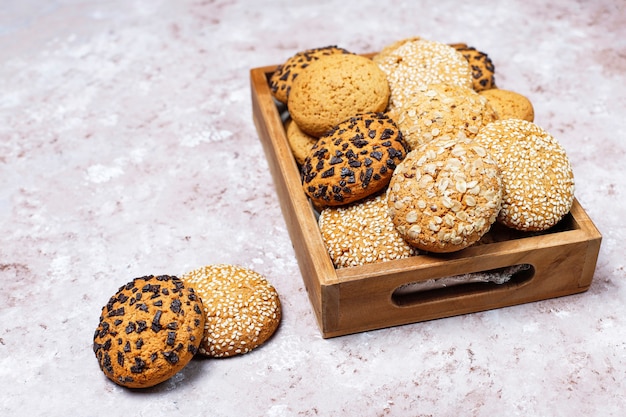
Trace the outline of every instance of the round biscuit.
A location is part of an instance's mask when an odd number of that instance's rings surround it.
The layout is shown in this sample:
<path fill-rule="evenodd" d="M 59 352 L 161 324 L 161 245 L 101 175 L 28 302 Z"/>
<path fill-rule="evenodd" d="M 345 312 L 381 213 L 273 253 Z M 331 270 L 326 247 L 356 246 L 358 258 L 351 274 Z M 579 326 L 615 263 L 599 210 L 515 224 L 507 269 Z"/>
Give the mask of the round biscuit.
<path fill-rule="evenodd" d="M 281 320 L 281 303 L 277 292 L 264 276 L 252 270 L 239 266 L 223 264 L 215 264 L 202 267 L 185 274 L 181 277 L 187 285 L 193 286 L 203 302 L 205 318 L 204 334 L 199 349 L 199 353 L 210 357 L 223 358 L 247 353 L 263 344 L 274 334 Z"/>
<path fill-rule="evenodd" d="M 150 275 L 135 279 L 120 288 L 116 294 L 112 296 L 103 308 L 93 340 L 93 349 L 101 369 L 108 378 L 119 385 L 131 388 L 144 388 L 153 386 L 170 378 L 187 365 L 198 350 L 204 329 L 204 317 L 201 301 L 192 288 L 187 287 L 179 278 L 165 275 L 157 276 Z"/>
<path fill-rule="evenodd" d="M 317 141 L 318 139 L 303 132 L 291 118 L 288 118 L 284 124 L 285 131 L 290 148 L 298 165 L 303 165 L 306 158 Z"/>
<path fill-rule="evenodd" d="M 410 148 L 413 149 L 436 138 L 448 139 L 460 136 L 470 138 L 474 137 L 484 125 L 497 120 L 497 114 L 486 99 L 470 88 L 444 84 L 431 84 L 421 86 L 414 91 L 414 95 L 401 106 L 391 109 L 388 113 L 396 122 Z"/>
<path fill-rule="evenodd" d="M 553 136 L 534 123 L 519 119 L 507 119 L 496 121 L 484 127 L 474 139 L 489 151 L 497 162 L 501 172 L 503 187 L 503 201 L 502 208 L 498 216 L 498 221 L 507 226 L 521 231 L 544 231 L 557 224 L 571 209 L 574 198 L 574 177 L 570 163 L 564 148 Z"/>
<path fill-rule="evenodd" d="M 356 114 L 371 112 L 381 112 L 386 109 L 389 98 L 389 85 L 385 75 L 371 59 L 359 55 L 349 54 L 338 54 L 323 57 L 312 63 L 304 73 L 300 74 L 293 83 L 288 104 L 289 113 L 302 131 L 314 137 L 321 137 L 339 123 Z"/>
<path fill-rule="evenodd" d="M 422 39 L 416 39 L 401 43 L 395 50 L 386 52 L 384 56 L 375 61 L 387 76 L 390 88 L 390 107 L 402 106 L 405 101 L 416 93 L 422 86 L 432 84 L 448 84 L 472 89 L 472 77 L 469 64 L 463 55 L 450 46 L 443 43 Z"/>
<path fill-rule="evenodd" d="M 495 66 L 489 55 L 474 48 L 465 44 L 451 44 L 455 49 L 463 55 L 468 62 L 470 66 L 472 77 L 472 86 L 475 91 L 481 91 L 497 87 L 496 86 L 495 77 Z"/>
<path fill-rule="evenodd" d="M 423 251 L 442 253 L 457 251 L 466 248 L 479 240 L 490 228 L 495 221 L 501 205 L 502 189 L 498 167 L 485 148 L 472 140 L 465 138 L 461 139 L 434 140 L 410 152 L 402 163 L 395 170 L 388 188 L 388 204 L 390 216 L 396 228 L 408 243 Z"/>
<path fill-rule="evenodd" d="M 352 54 L 347 50 L 334 45 L 322 47 L 309 49 L 297 53 L 286 60 L 283 64 L 279 65 L 269 78 L 269 82 L 270 90 L 275 99 L 285 104 L 287 104 L 292 84 L 299 74 L 306 70 L 310 63 L 317 60 L 321 57 L 336 54 Z"/>
<path fill-rule="evenodd" d="M 336 269 L 406 258 L 417 254 L 417 250 L 406 243 L 395 227 L 388 214 L 386 194 L 381 193 L 358 202 L 346 206 L 325 208 L 320 214 L 318 222 L 323 240 L 333 263 Z"/>
<path fill-rule="evenodd" d="M 531 101 L 525 96 L 519 93 L 508 90 L 493 88 L 492 89 L 480 91 L 479 94 L 487 99 L 498 115 L 498 119 L 508 119 L 512 118 L 525 120 L 530 122 L 534 122 L 534 108 Z"/>

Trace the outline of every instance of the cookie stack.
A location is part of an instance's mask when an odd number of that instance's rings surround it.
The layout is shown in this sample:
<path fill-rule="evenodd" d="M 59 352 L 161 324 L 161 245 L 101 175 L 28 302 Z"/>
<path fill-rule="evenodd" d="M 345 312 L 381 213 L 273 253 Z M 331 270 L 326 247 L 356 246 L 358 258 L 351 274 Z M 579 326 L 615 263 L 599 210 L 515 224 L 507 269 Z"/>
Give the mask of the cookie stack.
<path fill-rule="evenodd" d="M 481 241 L 495 221 L 519 231 L 538 232 L 550 229 L 570 211 L 574 196 L 573 173 L 564 150 L 555 138 L 534 123 L 534 111 L 531 101 L 521 94 L 496 87 L 494 63 L 487 54 L 463 43 L 446 44 L 412 36 L 392 43 L 370 58 L 334 46 L 312 49 L 297 54 L 278 67 L 269 82 L 274 98 L 286 106 L 288 113 L 285 124 L 288 141 L 301 171 L 303 191 L 318 211 L 321 234 L 336 268 L 340 268 L 403 258 L 425 252 L 445 253 L 461 250 Z"/>
<path fill-rule="evenodd" d="M 108 378 L 119 385 L 130 388 L 147 388 L 168 380 L 187 365 L 196 354 L 216 358 L 229 357 L 247 353 L 265 343 L 275 332 L 281 319 L 281 304 L 276 290 L 262 275 L 243 267 L 219 264 L 206 266 L 184 274 L 181 278 L 165 275 L 136 278 L 120 288 L 102 309 L 100 320 L 93 337 L 93 349 L 101 369 Z"/>

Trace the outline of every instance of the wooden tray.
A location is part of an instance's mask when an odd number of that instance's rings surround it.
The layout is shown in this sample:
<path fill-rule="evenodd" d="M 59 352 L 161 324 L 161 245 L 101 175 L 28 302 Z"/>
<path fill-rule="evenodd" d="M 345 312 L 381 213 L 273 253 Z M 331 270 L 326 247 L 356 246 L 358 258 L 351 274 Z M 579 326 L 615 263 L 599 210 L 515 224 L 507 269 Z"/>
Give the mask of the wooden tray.
<path fill-rule="evenodd" d="M 281 118 L 281 110 L 270 93 L 268 78 L 277 66 L 268 66 L 250 70 L 253 117 L 273 178 L 304 282 L 322 334 L 324 338 L 498 308 L 583 292 L 589 288 L 593 277 L 601 241 L 601 235 L 579 203 L 575 201 L 571 211 L 560 223 L 548 232 L 538 235 L 516 233 L 497 227 L 492 228 L 495 243 L 474 246 L 458 252 L 444 255 L 424 255 L 381 263 L 340 269 L 335 269 L 324 245 L 313 209 L 302 190 L 299 169 L 289 147 Z M 396 290 L 406 284 L 469 273 L 492 270 L 527 263 L 531 268 L 517 274 L 504 284 L 476 283 L 400 295 Z"/>

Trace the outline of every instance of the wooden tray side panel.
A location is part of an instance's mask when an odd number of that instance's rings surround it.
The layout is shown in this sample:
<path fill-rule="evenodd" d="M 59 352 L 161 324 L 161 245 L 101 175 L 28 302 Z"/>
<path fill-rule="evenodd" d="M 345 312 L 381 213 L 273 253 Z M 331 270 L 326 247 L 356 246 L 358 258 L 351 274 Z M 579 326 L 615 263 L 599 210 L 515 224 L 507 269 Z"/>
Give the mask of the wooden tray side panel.
<path fill-rule="evenodd" d="M 285 132 L 273 98 L 269 90 L 266 76 L 275 67 L 267 67 L 251 70 L 251 82 L 253 117 L 275 185 L 282 211 L 309 297 L 320 326 L 324 327 L 320 320 L 326 315 L 322 313 L 323 300 L 327 297 L 323 293 L 320 284 L 328 276 L 331 280 L 335 280 L 335 270 L 327 254 L 321 238 L 317 224 L 301 187 L 299 172 L 286 139 Z"/>

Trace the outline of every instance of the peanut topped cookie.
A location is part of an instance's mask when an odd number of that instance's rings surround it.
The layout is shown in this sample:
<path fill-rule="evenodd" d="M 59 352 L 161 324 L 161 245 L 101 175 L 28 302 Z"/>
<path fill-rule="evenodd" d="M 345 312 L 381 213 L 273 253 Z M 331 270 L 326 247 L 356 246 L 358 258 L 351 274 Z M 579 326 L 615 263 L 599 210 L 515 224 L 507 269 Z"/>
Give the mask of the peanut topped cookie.
<path fill-rule="evenodd" d="M 447 139 L 459 136 L 470 138 L 474 137 L 483 126 L 496 120 L 497 116 L 487 99 L 481 96 L 471 88 L 442 84 L 433 84 L 424 86 L 414 89 L 414 95 L 406 100 L 403 105 L 389 111 L 389 115 L 395 120 L 410 148 L 413 149 L 434 139 L 440 138 Z"/>
<path fill-rule="evenodd" d="M 203 301 L 206 322 L 199 353 L 215 358 L 228 357 L 247 353 L 263 344 L 274 334 L 281 320 L 281 306 L 279 296 L 275 289 L 264 276 L 247 268 L 231 265 L 219 264 L 202 267 L 183 275 L 182 278 L 186 284 L 194 287 Z"/>
<path fill-rule="evenodd" d="M 385 75 L 371 59 L 359 55 L 349 54 L 336 54 L 321 58 L 310 65 L 304 73 L 297 77 L 293 83 L 288 104 L 289 113 L 300 129 L 311 136 L 320 137 L 344 120 L 357 114 L 371 112 L 380 112 L 386 109 L 389 98 L 389 85 Z"/>
<path fill-rule="evenodd" d="M 524 231 L 544 231 L 557 224 L 571 209 L 574 197 L 574 179 L 569 160 L 563 147 L 553 136 L 534 123 L 519 119 L 508 119 L 495 121 L 482 129 L 475 139 L 479 144 L 489 150 L 498 164 L 501 171 L 503 187 L 503 200 L 502 209 L 498 216 L 498 221 L 509 227 Z"/>
<path fill-rule="evenodd" d="M 324 56 L 336 54 L 348 54 L 352 53 L 336 45 L 322 47 L 305 50 L 297 53 L 288 59 L 274 71 L 269 80 L 270 90 L 273 96 L 279 101 L 285 104 L 288 102 L 288 99 L 293 82 L 299 74 L 303 71 L 313 62 Z"/>
<path fill-rule="evenodd" d="M 449 45 L 424 39 L 417 39 L 403 42 L 393 51 L 387 51 L 384 56 L 378 58 L 376 62 L 387 76 L 391 90 L 390 107 L 400 106 L 420 88 L 425 85 L 434 84 L 445 84 L 468 88 L 472 88 L 472 77 L 469 64 L 462 54 Z"/>
<path fill-rule="evenodd" d="M 399 130 L 393 121 L 383 113 L 367 113 L 352 117 L 339 124 L 325 136 L 319 139 L 313 147 L 302 168 L 303 189 L 317 207 L 342 205 L 357 201 L 375 193 L 387 185 L 397 164 L 403 160 L 406 154 L 407 146 Z"/>
<path fill-rule="evenodd" d="M 445 253 L 463 249 L 478 241 L 490 228 L 496 218 L 501 206 L 502 188 L 498 167 L 485 148 L 470 139 L 459 139 L 434 140 L 410 152 L 402 163 L 398 165 L 389 184 L 388 203 L 390 216 L 397 229 L 407 242 L 413 246 L 424 251 Z"/>
<path fill-rule="evenodd" d="M 204 318 L 201 301 L 192 288 L 186 287 L 181 280 L 175 277 L 162 275 L 137 278 L 120 288 L 104 307 L 94 337 L 93 348 L 101 369 L 109 379 L 120 385 L 132 388 L 151 387 L 170 378 L 183 368 L 198 351 L 204 328 Z"/>

